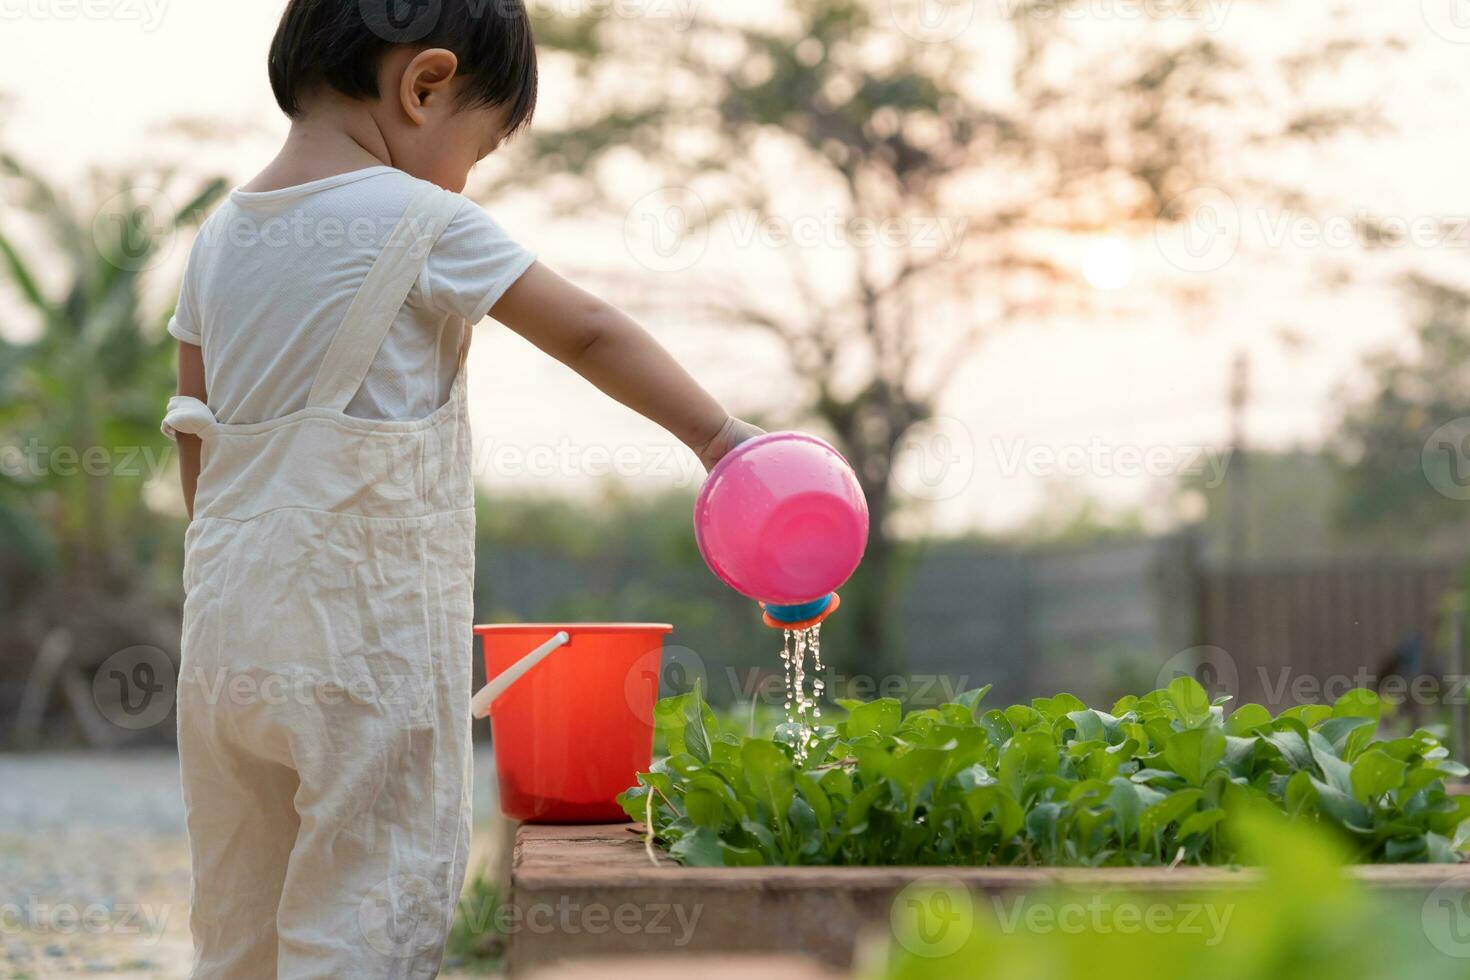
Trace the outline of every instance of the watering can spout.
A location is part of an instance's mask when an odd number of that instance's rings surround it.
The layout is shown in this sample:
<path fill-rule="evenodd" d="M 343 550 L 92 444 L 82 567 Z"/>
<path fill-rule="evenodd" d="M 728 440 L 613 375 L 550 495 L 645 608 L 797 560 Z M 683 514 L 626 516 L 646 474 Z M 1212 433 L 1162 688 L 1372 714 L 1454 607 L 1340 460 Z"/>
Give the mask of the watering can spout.
<path fill-rule="evenodd" d="M 787 630 L 804 630 L 815 626 L 827 618 L 841 606 L 840 596 L 833 592 L 810 602 L 785 605 L 773 603 L 760 603 L 764 613 L 763 619 L 766 626 L 776 629 Z"/>
<path fill-rule="evenodd" d="M 474 718 L 484 718 L 489 715 L 491 704 L 503 694 L 506 690 L 554 651 L 570 642 L 570 635 L 564 630 L 559 632 L 506 669 L 475 694 L 471 701 L 471 713 Z"/>

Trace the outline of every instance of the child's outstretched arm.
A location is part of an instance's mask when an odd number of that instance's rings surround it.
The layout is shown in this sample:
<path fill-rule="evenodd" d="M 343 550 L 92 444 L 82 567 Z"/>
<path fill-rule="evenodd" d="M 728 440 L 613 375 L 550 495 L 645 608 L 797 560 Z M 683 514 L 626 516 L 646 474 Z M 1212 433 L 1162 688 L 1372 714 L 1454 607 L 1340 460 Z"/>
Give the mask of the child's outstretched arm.
<path fill-rule="evenodd" d="M 513 284 L 491 310 L 491 315 L 550 355 L 566 364 L 609 396 L 665 428 L 694 451 L 708 469 L 738 443 L 761 433 L 761 429 L 731 417 L 642 327 L 621 311 L 575 286 L 538 262 Z"/>

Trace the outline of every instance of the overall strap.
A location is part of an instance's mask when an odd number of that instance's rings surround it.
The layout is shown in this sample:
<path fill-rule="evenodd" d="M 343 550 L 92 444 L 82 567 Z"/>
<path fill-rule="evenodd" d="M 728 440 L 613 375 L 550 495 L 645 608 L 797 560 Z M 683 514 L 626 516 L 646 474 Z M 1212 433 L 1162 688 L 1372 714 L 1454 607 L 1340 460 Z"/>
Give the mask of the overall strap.
<path fill-rule="evenodd" d="M 363 383 L 387 335 L 419 275 L 431 251 L 465 201 L 460 196 L 432 187 L 414 198 L 373 265 L 331 341 L 308 398 L 307 407 L 324 407 L 343 412 Z"/>

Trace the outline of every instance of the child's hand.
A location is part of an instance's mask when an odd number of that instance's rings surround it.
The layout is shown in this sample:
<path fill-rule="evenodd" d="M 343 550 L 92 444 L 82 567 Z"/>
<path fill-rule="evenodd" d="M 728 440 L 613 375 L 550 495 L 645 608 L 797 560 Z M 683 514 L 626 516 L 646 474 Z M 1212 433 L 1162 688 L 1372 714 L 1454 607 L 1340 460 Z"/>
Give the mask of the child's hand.
<path fill-rule="evenodd" d="M 702 447 L 697 447 L 696 451 L 701 462 L 708 471 L 736 446 L 752 438 L 764 434 L 764 430 L 744 421 L 731 417 L 716 436 Z"/>

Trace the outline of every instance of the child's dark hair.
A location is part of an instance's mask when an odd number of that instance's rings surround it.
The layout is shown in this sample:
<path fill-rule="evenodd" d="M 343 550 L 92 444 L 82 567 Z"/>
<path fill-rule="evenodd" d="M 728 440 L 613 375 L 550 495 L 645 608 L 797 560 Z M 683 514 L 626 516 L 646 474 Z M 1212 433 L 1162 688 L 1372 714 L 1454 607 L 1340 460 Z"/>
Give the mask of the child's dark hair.
<path fill-rule="evenodd" d="M 529 123 L 535 107 L 538 81 L 537 62 L 530 20 L 522 0 L 289 0 L 269 52 L 269 76 L 277 102 L 289 117 L 300 113 L 303 95 L 322 83 L 352 98 L 375 98 L 378 94 L 377 73 L 382 56 L 400 43 L 423 48 L 442 47 L 454 52 L 460 61 L 460 75 L 468 80 L 467 105 L 508 107 L 510 133 Z"/>

